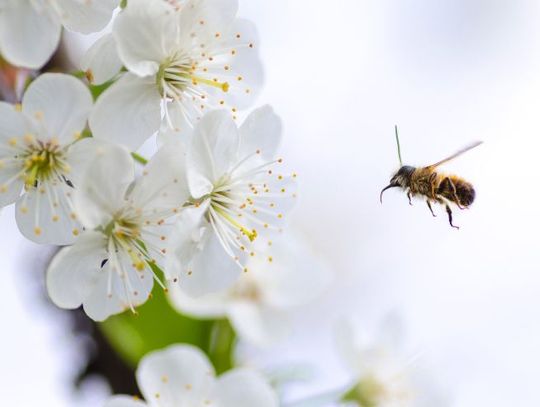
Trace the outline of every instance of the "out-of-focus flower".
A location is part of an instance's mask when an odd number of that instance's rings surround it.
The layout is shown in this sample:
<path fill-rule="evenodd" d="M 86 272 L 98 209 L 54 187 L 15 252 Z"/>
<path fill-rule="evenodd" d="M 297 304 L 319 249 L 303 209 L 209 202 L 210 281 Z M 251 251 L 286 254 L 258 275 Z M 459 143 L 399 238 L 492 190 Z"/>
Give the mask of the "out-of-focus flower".
<path fill-rule="evenodd" d="M 344 362 L 353 375 L 353 385 L 343 399 L 344 404 L 348 406 L 371 407 L 443 407 L 448 405 L 447 400 L 436 390 L 435 380 L 429 375 L 425 368 L 420 366 L 416 357 L 409 354 L 403 350 L 401 326 L 395 316 L 390 316 L 384 323 L 377 334 L 371 337 L 362 333 L 351 321 L 342 324 L 338 332 L 338 343 Z"/>
<path fill-rule="evenodd" d="M 239 129 L 228 113 L 223 111 L 216 111 L 206 114 L 196 127 L 186 157 L 186 173 L 191 197 L 190 204 L 183 211 L 171 236 L 169 247 L 172 253 L 166 266 L 167 272 L 179 278 L 179 284 L 184 292 L 193 296 L 200 295 L 226 288 L 234 283 L 242 271 L 248 272 L 244 259 L 256 254 L 252 243 L 260 239 L 262 244 L 268 244 L 268 236 L 280 231 L 286 213 L 296 200 L 294 175 L 286 175 L 276 168 L 283 160 L 274 158 L 281 136 L 281 122 L 270 107 L 266 106 L 253 112 Z"/>
<path fill-rule="evenodd" d="M 278 407 L 278 401 L 277 396 L 264 378 L 254 371 L 243 369 L 234 369 L 216 378 L 214 370 L 204 353 L 197 348 L 187 345 L 175 345 L 166 349 L 148 354 L 141 361 L 137 370 L 137 382 L 146 402 L 127 396 L 114 396 L 103 407 L 176 407 L 199 406 L 240 407 Z"/>
<path fill-rule="evenodd" d="M 225 108 L 234 116 L 236 111 L 251 104 L 262 80 L 262 70 L 255 47 L 255 30 L 250 22 L 235 18 L 237 10 L 237 0 L 188 0 L 182 1 L 130 0 L 127 7 L 118 15 L 113 28 L 113 35 L 120 59 L 128 71 L 99 98 L 89 123 L 96 138 L 112 134 L 115 140 L 135 150 L 160 127 L 163 105 L 167 122 L 172 126 L 169 116 L 169 105 L 178 106 L 185 122 L 192 126 L 207 109 L 216 107 Z M 91 49 L 91 54 L 112 52 L 110 40 L 104 40 L 101 49 Z M 105 70 L 114 75 L 117 64 Z M 85 67 L 97 70 L 89 60 Z M 88 57 L 87 59 L 97 61 L 103 58 Z M 107 80 L 105 74 L 100 76 L 99 81 Z"/>
<path fill-rule="evenodd" d="M 236 283 L 226 291 L 193 298 L 183 293 L 180 286 L 174 286 L 170 297 L 173 303 L 181 312 L 197 317 L 208 318 L 228 317 L 241 338 L 258 346 L 266 346 L 285 336 L 290 330 L 289 314 L 291 310 L 312 300 L 322 292 L 329 280 L 329 272 L 301 240 L 288 234 L 282 236 L 271 245 L 264 248 L 248 260 L 247 265 L 249 272 L 242 274 Z M 271 255 L 272 261 L 267 261 Z"/>
<path fill-rule="evenodd" d="M 105 27 L 111 19 L 113 10 L 118 6 L 118 0 L 93 0 L 89 1 L 71 0 L 0 0 L 0 54 L 13 65 L 36 69 L 41 68 L 50 58 L 58 46 L 60 38 L 62 26 L 70 30 L 86 34 L 99 31 Z"/>
<path fill-rule="evenodd" d="M 62 245 L 72 243 L 80 230 L 72 205 L 71 195 L 87 162 L 91 160 L 91 151 L 86 151 L 87 143 L 79 141 L 92 105 L 92 98 L 87 88 L 79 81 L 71 76 L 60 74 L 46 74 L 41 76 L 30 85 L 23 98 L 22 105 L 12 105 L 0 102 L 0 198 L 0 207 L 17 201 L 16 217 L 19 228 L 26 237 L 36 242 Z"/>
<path fill-rule="evenodd" d="M 102 145 L 74 192 L 73 203 L 78 217 L 85 230 L 73 246 L 62 249 L 51 262 L 47 274 L 47 286 L 50 297 L 57 306 L 70 309 L 83 305 L 85 311 L 93 320 L 104 320 L 110 315 L 134 308 L 146 301 L 151 291 L 154 279 L 162 284 L 154 270 L 156 266 L 162 265 L 167 253 L 165 248 L 172 219 L 180 209 L 187 198 L 187 192 L 178 176 L 184 169 L 176 164 L 179 153 L 170 149 L 161 149 L 145 168 L 144 175 L 134 182 L 134 163 L 128 151 L 121 147 L 111 144 L 106 146 Z"/>

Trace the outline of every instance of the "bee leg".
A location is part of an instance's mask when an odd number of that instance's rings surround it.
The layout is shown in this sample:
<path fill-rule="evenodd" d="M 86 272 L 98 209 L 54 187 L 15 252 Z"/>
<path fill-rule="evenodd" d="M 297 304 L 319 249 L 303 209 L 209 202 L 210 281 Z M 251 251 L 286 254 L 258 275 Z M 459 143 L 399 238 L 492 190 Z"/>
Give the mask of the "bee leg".
<path fill-rule="evenodd" d="M 409 201 L 409 205 L 413 206 L 411 198 L 412 198 L 412 195 L 410 191 L 409 192 L 408 190 L 407 195 Z"/>
<path fill-rule="evenodd" d="M 427 198 L 426 202 L 429 209 L 433 217 L 437 217 L 437 216 L 433 211 L 430 200 L 428 199 Z"/>
<path fill-rule="evenodd" d="M 434 199 L 436 198 L 436 183 L 435 181 L 437 177 L 437 173 L 435 171 L 434 174 L 433 172 L 429 178 L 429 181 L 428 181 L 431 186 L 431 198 Z"/>
<path fill-rule="evenodd" d="M 459 229 L 459 226 L 454 226 L 452 220 L 453 220 L 452 215 L 452 211 L 449 205 L 447 203 L 446 206 L 446 211 L 448 215 L 449 223 L 453 228 Z"/>
<path fill-rule="evenodd" d="M 459 199 L 457 195 L 457 191 L 455 186 L 453 182 L 452 182 L 450 178 L 446 178 L 447 181 L 451 188 L 452 192 L 452 196 L 454 201 L 458 207 L 458 208 L 462 210 L 465 209 L 460 203 Z"/>

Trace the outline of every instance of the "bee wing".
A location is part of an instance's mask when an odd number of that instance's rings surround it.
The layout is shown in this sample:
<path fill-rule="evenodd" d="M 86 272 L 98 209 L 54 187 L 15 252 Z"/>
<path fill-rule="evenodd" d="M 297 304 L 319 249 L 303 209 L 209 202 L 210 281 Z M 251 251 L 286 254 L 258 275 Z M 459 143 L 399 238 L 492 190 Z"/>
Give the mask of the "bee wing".
<path fill-rule="evenodd" d="M 484 142 L 480 141 L 477 141 L 473 143 L 460 150 L 448 157 L 442 160 L 428 166 L 427 168 L 434 168 L 439 166 L 449 161 L 478 146 L 482 144 Z"/>

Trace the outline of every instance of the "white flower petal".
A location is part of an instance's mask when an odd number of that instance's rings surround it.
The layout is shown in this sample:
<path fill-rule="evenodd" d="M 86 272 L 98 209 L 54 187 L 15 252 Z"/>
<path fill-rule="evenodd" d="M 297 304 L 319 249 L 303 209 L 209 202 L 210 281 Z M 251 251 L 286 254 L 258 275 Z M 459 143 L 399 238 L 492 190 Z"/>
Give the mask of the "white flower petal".
<path fill-rule="evenodd" d="M 230 71 L 235 73 L 243 79 L 239 82 L 231 81 L 231 89 L 228 95 L 228 103 L 240 109 L 244 109 L 253 103 L 260 91 L 264 82 L 264 75 L 263 66 L 256 48 L 259 42 L 255 24 L 250 21 L 243 19 L 237 19 L 234 24 L 231 30 L 234 36 L 240 34 L 245 44 L 248 40 L 250 45 L 238 48 L 235 58 L 230 62 Z"/>
<path fill-rule="evenodd" d="M 191 193 L 194 198 L 198 198 L 207 194 L 211 191 L 215 182 L 228 171 L 235 162 L 238 152 L 239 137 L 238 128 L 228 113 L 224 111 L 213 111 L 205 115 L 198 124 L 195 129 L 191 147 L 188 152 L 187 160 L 188 164 L 188 180 Z"/>
<path fill-rule="evenodd" d="M 100 226 L 105 226 L 110 222 L 112 215 L 125 204 L 126 191 L 134 179 L 134 163 L 128 151 L 121 147 L 113 144 L 104 145 L 97 148 L 92 164 L 87 167 L 77 186 L 73 195 L 73 202 L 76 214 L 84 226 L 88 228 L 94 228 Z"/>
<path fill-rule="evenodd" d="M 160 128 L 161 116 L 161 97 L 158 91 L 154 78 L 139 78 L 134 75 L 127 73 L 100 96 L 90 117 L 90 127 L 95 137 L 120 143 L 132 150 L 138 149 L 143 143 L 147 139 Z"/>
<path fill-rule="evenodd" d="M 21 168 L 17 166 L 7 166 L 0 169 L 0 207 L 8 205 L 14 202 L 18 199 L 21 194 L 24 184 L 24 177 L 20 176 Z"/>
<path fill-rule="evenodd" d="M 214 39 L 217 32 L 223 33 L 233 22 L 238 10 L 238 0 L 188 0 L 180 14 L 180 20 L 179 24 L 185 34 L 196 33 L 197 37 L 201 38 L 203 42 L 208 42 L 208 39 Z"/>
<path fill-rule="evenodd" d="M 145 402 L 136 399 L 132 396 L 115 396 L 107 400 L 103 407 L 144 407 L 149 406 Z"/>
<path fill-rule="evenodd" d="M 69 147 L 68 152 L 65 158 L 69 168 L 69 172 L 65 176 L 76 188 L 80 183 L 89 165 L 93 164 L 96 158 L 112 147 L 113 148 L 120 148 L 114 146 L 109 142 L 92 137 L 87 137 L 75 142 Z"/>
<path fill-rule="evenodd" d="M 248 301 L 237 301 L 230 304 L 228 308 L 228 315 L 231 322 L 234 327 L 238 332 L 240 337 L 257 346 L 262 347 L 266 347 L 285 337 L 289 331 L 290 327 L 286 312 L 281 312 L 274 308 Z"/>
<path fill-rule="evenodd" d="M 71 207 L 67 194 L 71 194 L 73 189 L 63 182 L 57 181 L 44 183 L 37 188 L 31 188 L 17 201 L 16 210 L 16 219 L 19 229 L 24 236 L 30 240 L 41 244 L 68 245 L 73 243 L 82 230 Z"/>
<path fill-rule="evenodd" d="M 8 143 L 10 139 L 20 137 L 26 133 L 28 128 L 27 123 L 22 113 L 16 110 L 15 106 L 4 102 L 0 101 L 0 116 L 3 120 L 0 120 L 0 144 Z"/>
<path fill-rule="evenodd" d="M 316 256 L 301 239 L 288 235 L 284 235 L 280 239 L 274 240 L 272 246 L 268 250 L 272 257 L 272 263 L 259 264 L 251 267 L 257 271 L 260 276 L 260 285 L 264 287 L 264 297 L 267 304 L 280 309 L 286 309 L 305 304 L 321 294 L 331 280 L 331 276 L 327 268 L 323 266 Z"/>
<path fill-rule="evenodd" d="M 214 378 L 214 369 L 203 352 L 198 348 L 187 345 L 174 345 L 164 350 L 151 353 L 144 357 L 139 364 L 136 374 L 138 385 L 147 400 L 155 400 L 159 397 L 159 405 L 166 407 L 201 405 L 208 394 Z"/>
<path fill-rule="evenodd" d="M 22 103 L 23 113 L 36 119 L 46 129 L 48 138 L 57 138 L 60 144 L 66 144 L 75 140 L 85 126 L 89 114 L 92 107 L 92 98 L 90 93 L 83 83 L 70 75 L 60 74 L 43 74 L 31 83 L 24 95 Z"/>
<path fill-rule="evenodd" d="M 165 210 L 180 209 L 189 198 L 189 194 L 186 177 L 185 151 L 185 147 L 182 143 L 178 142 L 165 145 L 154 155 L 148 164 L 144 168 L 143 175 L 136 183 L 130 195 L 130 197 L 136 207 L 140 207 L 151 206 L 159 210 Z"/>
<path fill-rule="evenodd" d="M 0 52 L 4 58 L 14 65 L 35 69 L 41 68 L 49 59 L 57 48 L 60 39 L 61 25 L 55 16 L 45 8 L 40 12 L 35 9 L 30 0 L 19 0 L 15 2 L 11 2 L 0 10 Z"/>
<path fill-rule="evenodd" d="M 114 38 L 111 34 L 106 34 L 97 41 L 90 47 L 82 58 L 80 66 L 82 70 L 86 72 L 92 83 L 98 85 L 106 82 L 118 74 L 123 65 L 123 64 L 119 57 Z"/>
<path fill-rule="evenodd" d="M 166 103 L 166 114 L 161 124 L 160 130 L 158 134 L 158 143 L 160 146 L 168 143 L 181 142 L 187 146 L 190 145 L 193 134 L 193 128 L 187 120 L 185 115 L 182 110 L 182 107 L 179 103 L 171 102 Z"/>
<path fill-rule="evenodd" d="M 59 307 L 71 309 L 79 307 L 92 290 L 96 282 L 98 274 L 99 266 L 106 257 L 105 242 L 103 235 L 95 232 L 86 232 L 73 246 L 62 249 L 53 259 L 48 268 L 47 273 L 47 287 L 48 293 L 53 302 Z"/>
<path fill-rule="evenodd" d="M 120 57 L 123 62 L 130 72 L 142 77 L 157 74 L 160 65 L 171 53 L 176 47 L 176 41 L 178 41 L 177 17 L 173 7 L 165 1 L 130 0 L 127 7 L 117 16 L 113 29 L 113 34 L 116 40 Z"/>
<path fill-rule="evenodd" d="M 212 44 L 208 47 L 208 53 L 213 56 L 212 60 L 208 59 L 201 61 L 199 68 L 205 69 L 204 74 L 212 78 L 217 78 L 219 82 L 226 82 L 229 86 L 228 91 L 224 93 L 218 87 L 204 88 L 216 101 L 222 101 L 227 106 L 238 109 L 248 108 L 257 98 L 264 81 L 263 66 L 257 51 L 258 41 L 255 26 L 252 22 L 242 19 L 236 19 L 232 25 L 222 35 L 223 41 L 208 41 Z M 231 52 L 224 53 L 222 49 L 233 49 L 235 54 Z"/>
<path fill-rule="evenodd" d="M 16 201 L 20 195 L 24 184 L 24 180 L 20 173 L 23 165 L 13 162 L 13 156 L 17 153 L 13 150 L 9 151 L 12 143 L 22 144 L 20 137 L 27 133 L 27 123 L 22 113 L 16 110 L 14 106 L 4 102 L 0 102 L 0 203 L 0 207 L 10 204 Z"/>
<path fill-rule="evenodd" d="M 237 279 L 241 272 L 239 265 L 225 252 L 221 243 L 214 232 L 207 226 L 201 242 L 202 249 L 196 253 L 180 278 L 179 283 L 180 288 L 189 295 L 196 296 L 218 291 L 230 287 Z"/>
<path fill-rule="evenodd" d="M 278 407 L 279 405 L 277 396 L 275 392 L 262 376 L 253 371 L 246 369 L 236 369 L 224 374 L 218 378 L 215 388 L 215 396 L 216 404 L 222 407 Z"/>
<path fill-rule="evenodd" d="M 174 284 L 169 287 L 170 289 L 168 298 L 174 307 L 184 314 L 198 318 L 220 318 L 225 316 L 227 307 L 230 301 L 227 291 L 223 291 L 204 295 L 197 297 L 192 297 L 186 294 L 180 289 L 178 285 Z"/>
<path fill-rule="evenodd" d="M 102 321 L 115 314 L 121 313 L 130 309 L 134 310 L 138 306 L 146 302 L 151 292 L 153 285 L 153 280 L 151 272 L 147 268 L 141 271 L 136 271 L 132 266 L 132 260 L 124 251 L 118 251 L 116 255 L 119 262 L 115 267 L 109 253 L 109 259 L 98 272 L 97 281 L 91 292 L 83 301 L 83 307 L 86 314 L 95 321 Z M 117 265 L 120 269 L 116 269 Z"/>
<path fill-rule="evenodd" d="M 112 17 L 113 10 L 118 6 L 119 0 L 92 0 L 88 1 L 72 0 L 55 0 L 62 11 L 61 18 L 63 24 L 67 29 L 85 34 L 96 32 L 102 30 L 108 24 Z"/>
<path fill-rule="evenodd" d="M 168 253 L 172 254 L 168 256 L 165 268 L 165 272 L 168 279 L 181 276 L 198 250 L 203 227 L 204 229 L 203 216 L 209 204 L 205 203 L 197 207 L 189 207 L 182 210 L 169 237 Z"/>
<path fill-rule="evenodd" d="M 107 266 L 95 274 L 96 281 L 92 288 L 91 292 L 86 296 L 83 302 L 83 308 L 88 317 L 95 321 L 104 321 L 110 316 L 124 312 L 128 307 L 124 301 L 117 295 L 108 296 L 109 278 L 114 278 L 113 279 L 116 286 L 119 286 L 118 281 L 119 277 L 114 273 L 109 277 L 109 273 Z"/>
<path fill-rule="evenodd" d="M 203 218 L 208 204 L 207 202 L 198 208 L 193 207 L 184 209 L 180 215 L 169 239 L 168 255 L 165 272 L 169 278 L 177 277 L 180 289 L 189 295 L 196 296 L 218 291 L 228 287 L 236 281 L 241 272 L 240 268 L 226 252 L 211 227 Z"/>
<path fill-rule="evenodd" d="M 240 129 L 240 156 L 246 156 L 260 150 L 261 157 L 268 161 L 272 160 L 275 156 L 281 140 L 282 130 L 282 126 L 281 119 L 274 112 L 271 106 L 266 105 L 253 111 L 245 120 Z"/>

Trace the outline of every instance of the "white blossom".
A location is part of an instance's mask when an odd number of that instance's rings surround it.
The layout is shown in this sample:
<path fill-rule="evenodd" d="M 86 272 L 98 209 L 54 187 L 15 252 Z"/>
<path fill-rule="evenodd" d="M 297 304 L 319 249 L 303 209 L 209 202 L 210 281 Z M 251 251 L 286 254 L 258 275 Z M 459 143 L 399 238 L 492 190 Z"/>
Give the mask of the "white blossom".
<path fill-rule="evenodd" d="M 163 106 L 167 123 L 172 126 L 169 114 L 170 105 L 179 107 L 186 125 L 193 126 L 205 111 L 215 107 L 228 109 L 231 116 L 235 116 L 238 109 L 246 107 L 253 101 L 262 80 L 262 70 L 257 54 L 255 29 L 250 22 L 236 18 L 237 0 L 191 0 L 177 1 L 145 0 L 130 0 L 127 7 L 116 18 L 113 29 L 113 35 L 119 58 L 128 71 L 115 83 L 100 96 L 90 120 L 90 127 L 97 138 L 113 134 L 114 140 L 134 150 L 160 128 Z M 102 45 L 102 50 L 92 49 L 91 54 L 110 52 L 112 43 L 109 38 Z M 106 70 L 110 75 L 115 73 L 117 65 L 111 63 Z M 94 57 L 89 56 L 85 66 L 92 70 Z M 103 75 L 99 80 L 104 81 L 107 75 Z"/>
<path fill-rule="evenodd" d="M 179 220 L 171 236 L 170 247 L 171 254 L 166 267 L 168 274 L 175 277 L 184 292 L 194 296 L 224 289 L 234 283 L 240 274 L 249 270 L 245 265 L 245 258 L 256 255 L 253 242 L 257 241 L 261 244 L 271 244 L 270 236 L 280 232 L 287 212 L 296 200 L 294 175 L 285 174 L 280 168 L 282 160 L 274 158 L 281 136 L 281 122 L 270 107 L 266 106 L 254 111 L 239 129 L 226 111 L 215 111 L 205 115 L 195 129 L 187 148 L 186 161 L 186 175 L 191 197 L 189 203 L 180 215 Z M 267 256 L 266 261 L 271 262 L 272 258 Z"/>
<path fill-rule="evenodd" d="M 187 345 L 175 345 L 166 349 L 148 354 L 140 361 L 136 374 L 137 382 L 146 402 L 127 396 L 115 396 L 105 403 L 105 407 L 189 407 L 194 406 L 239 407 L 278 407 L 278 402 L 276 394 L 263 377 L 254 371 L 246 369 L 234 369 L 216 378 L 214 370 L 208 359 L 200 349 Z"/>
<path fill-rule="evenodd" d="M 429 407 L 438 406 L 443 407 L 448 405 L 447 401 L 436 387 L 435 382 L 424 366 L 419 365 L 418 356 L 406 351 L 403 341 L 403 335 L 400 323 L 395 316 L 389 316 L 375 335 L 368 335 L 351 321 L 344 322 L 338 331 L 338 343 L 344 363 L 351 373 L 353 385 L 346 398 L 347 406 L 372 407 Z"/>
<path fill-rule="evenodd" d="M 134 163 L 128 151 L 116 145 L 109 144 L 100 146 L 91 165 L 87 169 L 74 193 L 74 208 L 85 230 L 73 246 L 62 249 L 51 262 L 47 274 L 47 288 L 52 301 L 60 307 L 71 309 L 83 305 L 85 311 L 93 320 L 104 320 L 110 315 L 134 308 L 146 301 L 151 291 L 154 279 L 163 286 L 153 266 L 161 267 L 167 254 L 166 248 L 170 225 L 187 197 L 187 192 L 175 174 L 180 174 L 183 169 L 176 166 L 177 150 L 161 149 L 145 168 L 144 174 L 134 182 Z"/>
<path fill-rule="evenodd" d="M 123 65 L 118 54 L 113 34 L 109 33 L 104 35 L 91 46 L 84 55 L 80 63 L 80 68 L 84 71 L 89 82 L 96 85 L 102 84 L 114 78 L 120 71 Z"/>
<path fill-rule="evenodd" d="M 22 105 L 12 105 L 0 102 L 0 199 L 0 207 L 16 202 L 16 219 L 21 232 L 28 238 L 36 242 L 62 245 L 72 243 L 80 230 L 72 205 L 72 193 L 81 173 L 92 156 L 86 140 L 79 141 L 92 105 L 92 99 L 90 93 L 82 83 L 71 76 L 60 74 L 45 74 L 36 79 L 29 87 L 23 97 Z"/>
<path fill-rule="evenodd" d="M 86 34 L 99 31 L 105 27 L 111 19 L 113 10 L 118 6 L 118 0 L 0 0 L 0 54 L 14 65 L 37 69 L 42 67 L 50 58 L 59 44 L 62 26 L 70 30 Z"/>
<path fill-rule="evenodd" d="M 323 290 L 329 281 L 329 273 L 320 261 L 301 239 L 286 234 L 265 247 L 247 261 L 248 273 L 242 274 L 236 283 L 227 290 L 194 298 L 183 293 L 180 285 L 171 290 L 170 299 L 180 312 L 199 318 L 217 318 L 228 317 L 239 337 L 257 346 L 267 346 L 284 337 L 290 330 L 290 312 L 316 298 Z M 267 261 L 270 255 L 274 261 Z"/>

